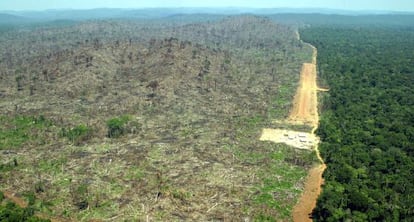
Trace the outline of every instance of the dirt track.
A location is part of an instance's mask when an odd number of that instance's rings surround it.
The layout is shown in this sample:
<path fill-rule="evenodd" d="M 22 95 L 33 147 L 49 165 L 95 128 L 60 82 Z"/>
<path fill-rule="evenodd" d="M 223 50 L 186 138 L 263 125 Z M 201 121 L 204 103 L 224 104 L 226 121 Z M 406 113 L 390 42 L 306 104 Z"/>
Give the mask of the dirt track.
<path fill-rule="evenodd" d="M 317 91 L 328 91 L 325 89 L 319 89 L 317 86 L 317 78 L 316 65 L 317 49 L 313 46 L 307 43 L 313 50 L 312 63 L 304 63 L 302 69 L 300 83 L 297 93 L 295 96 L 294 107 L 293 107 L 289 117 L 290 121 L 313 125 L 312 134 L 314 134 L 318 126 L 319 118 L 317 107 Z M 302 222 L 311 221 L 313 220 L 309 217 L 316 205 L 317 198 L 321 192 L 321 187 L 324 181 L 322 175 L 326 167 L 325 163 L 321 157 L 317 143 L 315 147 L 316 154 L 321 163 L 310 170 L 305 183 L 305 188 L 299 201 L 293 210 L 292 214 L 294 222 Z"/>
<path fill-rule="evenodd" d="M 296 123 L 305 124 L 313 126 L 317 125 L 319 120 L 318 118 L 317 105 L 317 92 L 318 88 L 316 82 L 316 49 L 312 46 L 314 51 L 312 59 L 312 63 L 304 63 L 302 67 L 299 87 L 295 96 L 294 100 L 294 104 L 289 116 L 289 120 Z"/>
<path fill-rule="evenodd" d="M 305 187 L 301 197 L 297 205 L 294 207 L 292 215 L 293 215 L 293 221 L 298 222 L 313 221 L 309 217 L 316 205 L 317 199 L 321 191 L 321 186 L 324 181 L 322 177 L 322 174 L 326 167 L 324 163 L 311 169 L 306 180 Z"/>

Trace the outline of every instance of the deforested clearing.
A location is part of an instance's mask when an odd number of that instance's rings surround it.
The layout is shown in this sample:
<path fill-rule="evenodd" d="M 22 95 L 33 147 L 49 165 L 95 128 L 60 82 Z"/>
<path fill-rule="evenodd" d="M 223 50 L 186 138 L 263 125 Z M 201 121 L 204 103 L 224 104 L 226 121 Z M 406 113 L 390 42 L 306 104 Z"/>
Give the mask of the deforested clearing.
<path fill-rule="evenodd" d="M 263 128 L 270 127 L 273 119 L 287 119 L 298 84 L 301 66 L 312 57 L 312 49 L 295 37 L 295 29 L 258 16 L 233 16 L 211 21 L 205 16 L 202 21 L 170 22 L 165 20 L 145 21 L 117 20 L 85 21 L 60 27 L 55 26 L 27 28 L 0 33 L 1 90 L 0 145 L 2 173 L 0 187 L 2 191 L 9 191 L 24 198 L 39 215 L 76 221 L 105 219 L 113 221 L 135 220 L 166 221 L 185 220 L 192 221 L 227 220 L 263 220 L 271 218 L 290 221 L 293 206 L 301 194 L 307 171 L 315 160 L 314 154 L 307 150 L 297 150 L 284 145 L 259 140 Z"/>

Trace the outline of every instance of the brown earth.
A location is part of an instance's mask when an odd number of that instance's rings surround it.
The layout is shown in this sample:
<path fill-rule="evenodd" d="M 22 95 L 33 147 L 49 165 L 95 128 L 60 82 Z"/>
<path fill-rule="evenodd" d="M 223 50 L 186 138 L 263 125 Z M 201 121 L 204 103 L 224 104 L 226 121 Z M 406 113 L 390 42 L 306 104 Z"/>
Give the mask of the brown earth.
<path fill-rule="evenodd" d="M 317 105 L 317 92 L 318 88 L 316 82 L 317 77 L 316 72 L 316 60 L 317 52 L 315 47 L 311 46 L 313 49 L 312 63 L 304 63 L 302 67 L 301 73 L 300 82 L 297 92 L 294 99 L 294 104 L 289 116 L 289 120 L 296 123 L 300 123 L 307 124 L 313 126 L 317 125 L 319 120 L 318 118 Z"/>
<path fill-rule="evenodd" d="M 325 163 L 317 166 L 310 169 L 308 176 L 306 180 L 305 187 L 301 197 L 298 203 L 293 210 L 293 221 L 297 222 L 301 222 L 312 221 L 310 217 L 311 214 L 316 205 L 317 199 L 321 191 L 321 186 L 324 181 L 322 177 L 322 174 L 326 167 Z"/>
<path fill-rule="evenodd" d="M 317 90 L 316 83 L 316 69 L 314 64 L 309 63 L 305 63 L 302 67 L 300 83 L 297 93 L 294 100 L 294 105 L 289 116 L 289 119 L 294 122 L 305 123 L 305 124 L 314 125 L 316 124 L 318 119 L 317 116 L 317 109 L 316 111 L 317 103 L 317 99 L 316 92 L 317 94 L 316 88 Z"/>
<path fill-rule="evenodd" d="M 24 208 L 28 206 L 27 202 L 22 199 L 22 198 L 18 196 L 17 197 L 15 193 L 8 191 L 4 191 L 3 193 L 5 197 L 6 198 L 14 203 L 18 206 L 22 208 Z"/>

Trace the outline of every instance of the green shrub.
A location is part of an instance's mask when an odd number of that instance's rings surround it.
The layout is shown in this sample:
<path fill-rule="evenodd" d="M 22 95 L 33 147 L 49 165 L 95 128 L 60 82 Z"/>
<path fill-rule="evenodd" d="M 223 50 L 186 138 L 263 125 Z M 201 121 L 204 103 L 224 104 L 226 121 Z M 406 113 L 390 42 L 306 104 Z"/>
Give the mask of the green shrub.
<path fill-rule="evenodd" d="M 0 164 L 0 172 L 5 172 L 13 170 L 16 166 L 17 168 L 17 160 L 15 159 L 14 158 L 13 163 L 11 162 L 6 163 L 2 164 Z"/>
<path fill-rule="evenodd" d="M 62 128 L 61 132 L 61 136 L 66 137 L 76 145 L 79 145 L 91 138 L 92 129 L 82 124 L 68 130 L 64 128 Z"/>
<path fill-rule="evenodd" d="M 107 123 L 108 131 L 107 136 L 110 138 L 116 138 L 122 136 L 126 131 L 126 124 L 129 122 L 130 118 L 129 116 L 125 115 L 120 117 L 110 119 Z"/>
<path fill-rule="evenodd" d="M 13 203 L 12 202 L 8 202 L 5 206 L 1 205 L 0 206 L 0 221 L 20 222 L 20 221 L 41 222 L 45 222 L 50 221 L 50 220 L 38 218 L 39 217 L 34 216 L 34 209 L 31 207 L 25 208 L 21 208 L 17 206 Z"/>
<path fill-rule="evenodd" d="M 0 221 L 4 221 L 17 222 L 23 221 L 36 222 L 46 222 L 51 220 L 46 219 L 42 219 L 35 216 L 34 217 L 35 211 L 35 210 L 32 205 L 33 205 L 34 199 L 34 194 L 31 194 L 31 203 L 29 200 L 29 206 L 25 208 L 22 208 L 13 203 L 9 201 L 0 205 Z M 1 191 L 0 194 L 0 203 L 4 200 L 4 195 Z"/>
<path fill-rule="evenodd" d="M 88 208 L 89 204 L 89 196 L 88 185 L 84 183 L 80 183 L 82 184 L 73 184 L 71 188 L 71 192 L 73 204 L 80 210 L 84 210 Z"/>

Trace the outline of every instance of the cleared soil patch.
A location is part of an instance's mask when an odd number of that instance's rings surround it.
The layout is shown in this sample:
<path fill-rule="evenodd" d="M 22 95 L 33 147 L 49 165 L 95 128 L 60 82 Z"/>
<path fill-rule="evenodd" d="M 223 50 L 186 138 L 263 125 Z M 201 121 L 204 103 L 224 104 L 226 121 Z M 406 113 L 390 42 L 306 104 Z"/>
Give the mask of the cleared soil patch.
<path fill-rule="evenodd" d="M 78 221 L 88 221 L 95 219 L 110 221 L 259 221 L 272 218 L 282 221 L 291 220 L 292 208 L 300 197 L 307 172 L 312 163 L 311 152 L 292 150 L 284 144 L 257 141 L 262 129 L 268 126 L 272 116 L 285 117 L 289 113 L 301 66 L 310 55 L 311 50 L 292 38 L 292 28 L 281 26 L 254 16 L 244 16 L 211 23 L 180 25 L 148 24 L 144 22 L 88 22 L 62 29 L 34 32 L 22 36 L 17 32 L 15 41 L 7 34 L 0 51 L 6 56 L 10 50 L 18 52 L 10 59 L 18 67 L 0 60 L 0 67 L 9 67 L 3 73 L 8 79 L 0 82 L 5 91 L 0 102 L 0 130 L 17 136 L 10 138 L 28 137 L 16 145 L 11 139 L 4 143 L 0 161 L 6 169 L 2 173 L 0 187 L 18 194 L 36 194 L 35 200 L 30 202 L 30 207 L 46 216 Z M 310 132 L 311 127 L 303 125 L 293 129 Z M 248 33 L 254 33 L 259 38 L 250 38 Z M 275 112 L 269 112 L 270 107 L 276 107 Z"/>
<path fill-rule="evenodd" d="M 284 143 L 290 146 L 292 146 L 299 149 L 306 149 L 310 150 L 314 147 L 315 147 L 319 140 L 314 134 L 288 130 L 278 129 L 263 129 L 260 139 L 262 141 L 271 141 L 277 143 Z"/>
<path fill-rule="evenodd" d="M 20 95 L 12 94 L 1 102 L 3 116 L 13 116 L 2 121 L 6 131 L 17 125 L 14 115 L 7 115 L 6 111 L 14 112 L 14 104 L 19 104 L 19 114 L 44 115 L 51 123 L 44 126 L 33 125 L 29 119 L 20 134 L 31 134 L 30 139 L 16 148 L 20 152 L 16 153 L 8 148 L 0 158 L 0 163 L 10 166 L 2 179 L 2 187 L 19 194 L 32 191 L 38 183 L 44 191 L 38 194 L 34 207 L 46 216 L 62 217 L 75 221 L 87 221 L 94 218 L 109 221 L 227 221 L 259 220 L 265 216 L 282 220 L 290 220 L 292 207 L 298 200 L 310 161 L 297 161 L 298 157 L 285 146 L 259 142 L 257 136 L 273 115 L 267 115 L 269 103 L 277 104 L 279 115 L 286 116 L 290 107 L 282 102 L 291 101 L 291 93 L 298 81 L 298 73 L 306 54 L 309 58 L 309 50 L 296 44 L 282 45 L 268 32 L 269 28 L 261 28 L 275 47 L 270 47 L 272 53 L 249 47 L 247 53 L 244 44 L 237 48 L 229 44 L 229 52 L 205 47 L 192 33 L 197 33 L 196 25 L 177 32 L 183 39 L 167 38 L 145 39 L 130 43 L 126 41 L 116 44 L 117 36 L 97 47 L 79 45 L 70 53 L 53 57 L 59 65 L 61 73 L 48 83 L 46 78 L 37 84 L 36 93 L 30 97 L 29 89 L 22 90 L 20 100 L 14 100 Z M 124 134 L 117 138 L 108 138 L 111 120 L 122 120 L 125 114 L 130 121 L 122 126 Z M 77 141 L 71 135 L 74 129 L 89 128 L 88 136 Z M 257 78 L 259 73 L 266 73 L 271 65 L 282 68 L 278 72 Z M 245 26 L 257 29 L 262 22 L 254 19 Z M 244 24 L 237 21 L 224 24 L 222 29 L 225 33 L 234 24 Z M 248 69 L 246 61 L 250 61 L 253 53 L 258 55 Z M 280 101 L 274 101 L 275 96 L 267 92 L 278 91 Z M 275 64 L 271 59 L 276 55 L 282 60 Z M 224 36 L 238 39 L 232 31 Z M 16 88 L 16 79 L 11 79 L 10 87 Z M 13 161 L 16 157 L 20 167 L 14 167 Z M 292 55 L 286 58 L 283 50 L 293 48 L 285 53 Z M 191 36 L 193 43 L 185 43 Z M 199 40 L 206 41 L 203 33 Z M 242 27 L 234 30 L 250 30 Z M 249 36 L 241 33 L 240 37 Z"/>

